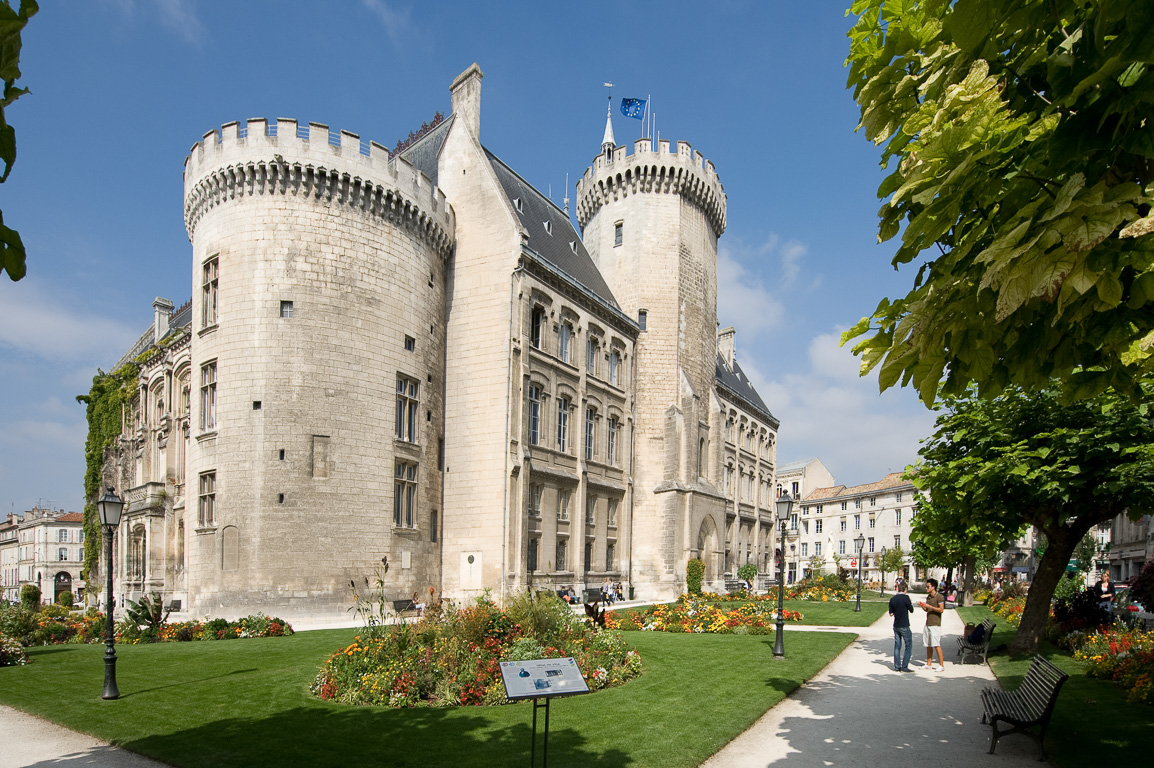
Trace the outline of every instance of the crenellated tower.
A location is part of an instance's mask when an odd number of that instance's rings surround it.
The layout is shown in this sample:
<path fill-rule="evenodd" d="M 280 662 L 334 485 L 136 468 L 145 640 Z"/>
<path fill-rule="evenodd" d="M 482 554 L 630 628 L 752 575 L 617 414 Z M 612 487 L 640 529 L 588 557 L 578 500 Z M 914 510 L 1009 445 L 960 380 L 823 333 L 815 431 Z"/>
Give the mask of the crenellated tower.
<path fill-rule="evenodd" d="M 635 579 L 653 582 L 663 597 L 681 591 L 687 558 L 720 547 L 718 533 L 726 528 L 725 498 L 715 489 L 720 468 L 709 467 L 710 409 L 717 357 L 717 240 L 726 227 L 726 197 L 713 165 L 687 143 L 639 139 L 630 154 L 624 146 L 604 148 L 577 183 L 577 214 L 587 249 L 624 310 L 643 326 L 634 351 L 637 375 L 634 483 L 634 549 Z"/>
<path fill-rule="evenodd" d="M 348 603 L 348 586 L 388 558 L 399 595 L 439 586 L 440 477 L 437 448 L 442 437 L 445 274 L 455 235 L 454 210 L 427 176 L 380 145 L 321 124 L 259 119 L 207 132 L 185 161 L 185 221 L 193 252 L 191 432 L 185 514 L 190 608 L 195 614 L 232 615 L 261 605 L 284 616 L 343 616 Z"/>

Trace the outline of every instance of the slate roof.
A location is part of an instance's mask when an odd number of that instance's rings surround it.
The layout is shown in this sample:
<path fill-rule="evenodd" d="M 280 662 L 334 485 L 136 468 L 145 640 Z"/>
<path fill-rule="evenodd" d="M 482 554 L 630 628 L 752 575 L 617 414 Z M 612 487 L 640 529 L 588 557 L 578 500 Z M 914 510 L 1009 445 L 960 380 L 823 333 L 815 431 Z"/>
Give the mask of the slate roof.
<path fill-rule="evenodd" d="M 772 423 L 775 427 L 780 425 L 779 421 L 770 411 L 738 364 L 735 359 L 732 368 L 722 355 L 718 353 L 715 371 L 715 378 L 718 386 L 753 408 L 764 419 Z"/>
<path fill-rule="evenodd" d="M 484 149 L 504 192 L 529 236 L 527 246 L 558 269 L 573 278 L 609 305 L 620 311 L 620 306 L 592 260 L 569 218 L 565 213 L 490 151 Z"/>
<path fill-rule="evenodd" d="M 448 133 L 450 125 L 454 122 L 454 116 L 450 115 L 435 128 L 412 145 L 401 152 L 401 157 L 429 177 L 434 186 L 438 186 L 438 165 L 439 153 Z"/>
<path fill-rule="evenodd" d="M 805 459 L 799 460 L 779 464 L 777 470 L 779 474 L 803 469 L 818 459 L 815 457 Z"/>

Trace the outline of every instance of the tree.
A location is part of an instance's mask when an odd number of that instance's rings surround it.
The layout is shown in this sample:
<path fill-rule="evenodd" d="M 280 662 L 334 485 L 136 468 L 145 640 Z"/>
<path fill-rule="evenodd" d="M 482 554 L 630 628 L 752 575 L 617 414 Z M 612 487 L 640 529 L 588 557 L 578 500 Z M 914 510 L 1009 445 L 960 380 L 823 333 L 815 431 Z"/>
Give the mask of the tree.
<path fill-rule="evenodd" d="M 1066 383 L 1068 397 L 1089 397 L 1110 386 L 1127 394 L 1137 393 L 1141 379 L 1154 368 L 1154 175 L 1154 4 L 1146 0 L 853 0 L 848 83 L 861 110 L 860 131 L 882 149 L 881 167 L 895 166 L 879 188 L 879 243 L 902 235 L 892 262 L 895 268 L 923 258 L 908 295 L 881 301 L 874 312 L 845 333 L 842 343 L 866 335 L 854 348 L 864 375 L 878 365 L 880 389 L 912 383 L 928 406 L 940 394 L 960 395 L 974 382 L 983 395 L 995 395 L 1010 384 L 1041 390 L 1054 378 Z"/>
<path fill-rule="evenodd" d="M 907 553 L 900 547 L 894 547 L 891 549 L 887 549 L 885 554 L 878 558 L 878 565 L 883 572 L 891 574 L 900 574 L 902 568 L 905 564 L 905 560 Z"/>
<path fill-rule="evenodd" d="M 1075 560 L 1078 571 L 1084 574 L 1089 573 L 1093 570 L 1097 552 L 1097 540 L 1092 532 L 1088 532 L 1078 543 L 1074 549 L 1073 558 Z"/>
<path fill-rule="evenodd" d="M 1154 558 L 1145 563 L 1138 576 L 1131 584 L 1131 596 L 1149 610 L 1154 609 Z"/>
<path fill-rule="evenodd" d="M 4 82 L 4 91 L 0 101 L 0 160 L 5 164 L 0 179 L 0 183 L 6 181 L 16 160 L 15 128 L 8 124 L 4 112 L 19 96 L 29 92 L 27 88 L 17 88 L 14 83 L 20 76 L 19 62 L 22 43 L 20 34 L 30 18 L 39 11 L 36 0 L 21 0 L 19 11 L 14 11 L 7 0 L 0 0 L 0 77 Z M 26 274 L 25 257 L 25 248 L 17 231 L 4 225 L 2 212 L 0 212 L 0 272 L 7 271 L 9 278 L 15 281 L 20 279 Z"/>
<path fill-rule="evenodd" d="M 815 554 L 808 560 L 810 572 L 809 573 L 811 577 L 820 577 L 822 569 L 825 567 L 826 561 L 824 557 Z"/>
<path fill-rule="evenodd" d="M 1139 403 L 1109 390 L 1095 397 L 1064 405 L 1058 382 L 1042 391 L 1029 393 L 1013 386 L 995 398 L 981 398 L 972 389 L 961 397 L 945 398 L 933 435 L 924 442 L 914 481 L 919 488 L 932 490 L 933 505 L 947 512 L 933 519 L 932 529 L 947 534 L 977 529 L 996 542 L 1013 540 L 1026 525 L 1033 525 L 1048 538 L 1048 546 L 1040 559 L 1012 651 L 1034 652 L 1048 617 L 1051 596 L 1078 542 L 1093 527 L 1124 513 L 1136 519 L 1154 509 L 1154 419 L 1147 386 Z"/>
<path fill-rule="evenodd" d="M 939 503 L 935 492 L 934 500 L 920 493 L 916 497 L 915 513 L 911 522 L 911 554 L 914 562 L 923 567 L 951 568 L 961 564 L 962 575 L 959 579 L 962 585 L 961 594 L 957 599 L 957 605 L 972 605 L 972 595 L 979 562 L 986 563 L 993 561 L 1010 540 L 1003 531 L 990 529 L 978 523 L 963 525 L 957 522 L 958 511 L 947 505 L 954 498 L 947 493 Z M 916 472 L 907 477 L 917 484 Z"/>

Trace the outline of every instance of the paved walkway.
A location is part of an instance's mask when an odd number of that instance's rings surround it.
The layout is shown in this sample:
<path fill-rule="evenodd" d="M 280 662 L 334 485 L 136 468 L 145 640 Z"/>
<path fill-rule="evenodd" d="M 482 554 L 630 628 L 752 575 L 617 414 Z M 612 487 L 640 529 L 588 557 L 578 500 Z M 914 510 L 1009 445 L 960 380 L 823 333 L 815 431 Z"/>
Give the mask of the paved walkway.
<path fill-rule="evenodd" d="M 962 622 L 952 609 L 943 614 L 943 648 L 946 664 L 945 672 L 930 672 L 925 666 L 925 650 L 920 637 L 925 615 L 915 608 L 912 673 L 899 673 L 893 669 L 892 619 L 887 615 L 858 633 L 860 637 L 819 674 L 703 764 L 702 768 L 822 768 L 869 765 L 925 766 L 935 768 L 1037 768 L 1037 742 L 1018 734 L 1000 739 L 995 756 L 987 755 L 991 727 L 981 724 L 980 690 L 997 684 L 987 664 L 956 664 L 956 637 L 962 633 Z M 789 656 L 789 634 L 784 645 Z"/>
<path fill-rule="evenodd" d="M 957 664 L 951 648 L 963 625 L 953 610 L 944 613 L 945 672 L 929 672 L 924 666 L 925 653 L 920 641 L 921 611 L 914 615 L 913 674 L 893 671 L 891 619 L 887 616 L 859 632 L 859 638 L 816 677 L 762 717 L 752 727 L 707 761 L 701 768 L 824 768 L 867 765 L 927 766 L 937 768 L 1037 768 L 1036 742 L 1016 734 L 1000 741 L 995 756 L 987 755 L 990 727 L 981 725 L 980 689 L 997 683 L 985 664 Z M 160 764 L 0 704 L 0 768 L 166 768 Z M 786 650 L 789 654 L 789 634 L 798 631 L 854 631 L 838 627 L 792 627 L 786 637 Z"/>

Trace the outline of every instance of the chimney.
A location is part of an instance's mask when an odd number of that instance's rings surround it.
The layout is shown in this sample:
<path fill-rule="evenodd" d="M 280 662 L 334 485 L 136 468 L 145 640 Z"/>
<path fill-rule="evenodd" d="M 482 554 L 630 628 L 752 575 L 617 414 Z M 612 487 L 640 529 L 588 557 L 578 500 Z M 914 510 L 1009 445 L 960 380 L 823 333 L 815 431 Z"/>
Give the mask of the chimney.
<path fill-rule="evenodd" d="M 473 63 L 470 67 L 460 74 L 453 82 L 450 88 L 452 113 L 460 120 L 464 122 L 473 136 L 479 138 L 480 110 L 480 86 L 483 75 L 477 63 Z"/>
<path fill-rule="evenodd" d="M 718 351 L 731 369 L 734 365 L 735 349 L 735 331 L 734 327 L 728 327 L 718 332 Z"/>
<path fill-rule="evenodd" d="M 162 297 L 158 297 L 153 301 L 154 313 L 154 343 L 159 342 L 168 332 L 174 306 L 172 302 Z"/>

